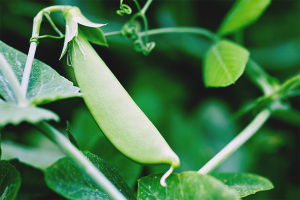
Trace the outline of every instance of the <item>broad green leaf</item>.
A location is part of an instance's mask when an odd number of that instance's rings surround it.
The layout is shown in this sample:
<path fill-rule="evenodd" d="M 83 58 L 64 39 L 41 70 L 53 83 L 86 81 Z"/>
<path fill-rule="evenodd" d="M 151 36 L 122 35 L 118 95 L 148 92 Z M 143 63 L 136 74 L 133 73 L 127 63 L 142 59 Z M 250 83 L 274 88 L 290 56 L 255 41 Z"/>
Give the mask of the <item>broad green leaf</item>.
<path fill-rule="evenodd" d="M 73 135 L 71 129 L 70 124 L 67 120 L 67 127 L 68 137 L 70 141 L 73 145 L 79 149 L 80 149 L 76 140 Z"/>
<path fill-rule="evenodd" d="M 42 141 L 40 140 L 43 144 L 43 147 L 30 147 L 11 142 L 11 141 L 6 140 L 2 140 L 2 159 L 8 160 L 16 158 L 21 161 L 21 162 L 26 163 L 36 168 L 38 168 L 44 170 L 52 164 L 57 160 L 65 156 L 57 147 L 50 147 Z"/>
<path fill-rule="evenodd" d="M 96 199 L 112 199 L 87 175 L 69 158 L 66 157 L 59 160 L 51 166 L 45 170 L 45 179 L 47 184 L 51 189 L 68 199 L 76 200 L 80 200 L 87 199 L 85 200 Z M 134 194 L 129 187 L 123 180 L 119 173 L 110 165 L 105 161 L 99 157 L 87 151 L 83 152 L 87 157 L 117 188 L 128 199 L 135 199 Z"/>
<path fill-rule="evenodd" d="M 258 175 L 247 173 L 217 173 L 211 175 L 220 180 L 225 184 L 234 189 L 239 193 L 240 197 L 244 197 L 255 193 L 261 191 L 273 189 L 274 187 L 273 185 L 268 179 Z"/>
<path fill-rule="evenodd" d="M 28 88 L 28 92 L 27 97 L 32 105 L 36 105 L 54 101 L 67 98 L 82 96 L 79 92 L 79 88 L 74 86 L 72 82 L 61 76 L 54 70 L 51 67 L 36 59 L 35 59 L 32 66 L 32 71 L 30 77 Z M 18 79 L 21 83 L 27 55 L 11 47 L 0 41 L 0 51 L 4 56 L 7 61 L 12 68 Z M 4 97 L 6 101 L 11 102 L 16 102 L 15 98 L 10 87 L 9 88 L 8 82 L 0 70 L 0 94 Z"/>
<path fill-rule="evenodd" d="M 89 112 L 87 108 L 79 108 L 74 114 L 74 118 L 72 122 L 73 127 L 72 132 L 74 136 L 78 143 L 79 148 L 82 150 L 87 150 L 99 156 L 108 162 L 117 169 L 127 183 L 132 187 L 136 184 L 142 170 L 142 166 L 130 160 L 119 152 L 107 139 L 103 134 Z"/>
<path fill-rule="evenodd" d="M 222 40 L 211 46 L 207 53 L 205 57 L 204 64 L 204 82 L 207 87 L 225 87 L 234 83 L 235 83 L 238 78 L 243 74 L 244 70 L 249 58 L 249 52 L 244 48 L 234 43 L 227 40 Z"/>
<path fill-rule="evenodd" d="M 234 200 L 239 199 L 237 192 L 229 188 L 220 181 L 209 175 L 205 175 L 194 172 L 184 172 L 180 174 L 172 174 L 166 179 L 167 187 L 162 187 L 160 184 L 160 179 L 162 176 L 162 174 L 156 175 L 150 175 L 146 177 L 141 178 L 138 183 L 138 200 L 143 200 L 147 199 L 156 200 L 171 200 L 175 199 L 186 200 L 193 200 L 197 199 L 206 200 Z"/>
<path fill-rule="evenodd" d="M 265 10 L 270 4 L 272 0 L 237 0 L 236 2 L 224 19 L 219 29 L 218 34 L 222 36 L 229 34 L 246 27 L 247 26 L 255 22 L 262 14 Z"/>
<path fill-rule="evenodd" d="M 3 200 L 14 200 L 16 197 L 18 193 L 21 183 L 21 179 L 20 174 L 16 169 L 15 167 L 11 165 L 8 161 L 1 160 L 0 163 L 0 199 Z"/>
<path fill-rule="evenodd" d="M 43 120 L 52 120 L 59 121 L 59 117 L 56 114 L 49 110 L 43 109 L 45 108 L 31 107 L 21 107 L 15 104 L 7 103 L 6 103 L 0 99 L 0 116 L 1 114 L 0 121 L 0 127 L 4 127 L 5 125 L 10 124 L 17 125 L 24 121 L 34 124 L 39 122 Z"/>
<path fill-rule="evenodd" d="M 95 44 L 106 46 L 108 46 L 106 40 L 102 31 L 100 28 L 92 27 L 91 27 L 80 25 L 79 27 L 82 32 L 89 41 Z"/>
<path fill-rule="evenodd" d="M 19 172 L 21 176 L 21 184 L 22 182 L 20 189 L 18 193 L 17 199 L 28 200 L 36 198 L 41 197 L 52 192 L 47 186 L 44 180 L 44 172 L 39 169 L 35 168 L 34 167 L 21 162 L 17 159 L 13 159 L 8 162 L 15 167 Z"/>

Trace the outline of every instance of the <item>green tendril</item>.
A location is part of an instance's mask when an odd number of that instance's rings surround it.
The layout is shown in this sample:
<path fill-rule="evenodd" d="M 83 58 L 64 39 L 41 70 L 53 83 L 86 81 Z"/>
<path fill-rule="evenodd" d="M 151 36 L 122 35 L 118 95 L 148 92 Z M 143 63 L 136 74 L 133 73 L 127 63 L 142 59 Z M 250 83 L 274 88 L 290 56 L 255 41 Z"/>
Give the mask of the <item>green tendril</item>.
<path fill-rule="evenodd" d="M 54 30 L 59 34 L 59 36 L 49 35 L 45 35 L 33 37 L 30 39 L 30 43 L 33 42 L 37 43 L 38 46 L 39 42 L 39 39 L 44 38 L 48 38 L 59 39 L 64 38 L 64 34 L 58 29 L 52 20 L 48 12 L 43 12 L 43 16 L 45 16 Z"/>
<path fill-rule="evenodd" d="M 148 42 L 148 37 L 147 33 L 148 29 L 148 22 L 145 13 L 152 1 L 153 0 L 148 0 L 143 9 L 141 9 L 141 8 L 136 0 L 132 0 L 135 2 L 138 9 L 138 12 L 133 15 L 130 19 L 123 27 L 121 31 L 121 35 L 129 39 L 133 42 L 134 49 L 138 52 L 142 52 L 144 55 L 148 55 L 152 50 L 155 46 L 155 42 Z M 139 17 L 142 18 L 144 26 L 144 32 L 146 33 L 143 37 L 139 36 L 139 32 L 141 31 L 141 24 L 135 19 Z M 118 10 L 117 13 L 121 15 L 126 12 L 127 5 L 123 4 L 123 0 L 120 1 L 120 6 L 121 10 Z"/>
<path fill-rule="evenodd" d="M 133 12 L 132 11 L 131 7 L 125 4 L 123 4 L 123 0 L 120 0 L 120 10 L 118 10 L 116 11 L 118 15 L 123 16 L 123 14 L 125 14 L 129 15 Z"/>

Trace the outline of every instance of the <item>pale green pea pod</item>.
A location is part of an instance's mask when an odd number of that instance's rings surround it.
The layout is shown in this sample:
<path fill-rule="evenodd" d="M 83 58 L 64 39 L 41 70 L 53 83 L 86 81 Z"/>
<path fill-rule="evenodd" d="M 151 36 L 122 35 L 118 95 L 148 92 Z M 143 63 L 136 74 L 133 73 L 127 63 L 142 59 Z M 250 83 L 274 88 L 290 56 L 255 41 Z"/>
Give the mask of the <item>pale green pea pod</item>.
<path fill-rule="evenodd" d="M 100 128 L 105 135 L 117 149 L 129 158 L 139 163 L 146 164 L 170 164 L 171 168 L 161 180 L 161 185 L 166 185 L 165 180 L 172 171 L 180 165 L 180 161 L 178 157 L 172 150 L 156 128 L 136 104 L 89 43 L 82 32 L 78 29 L 78 36 L 73 39 L 70 50 L 71 58 L 75 76 L 82 93 L 83 93 L 83 98 L 92 115 Z"/>

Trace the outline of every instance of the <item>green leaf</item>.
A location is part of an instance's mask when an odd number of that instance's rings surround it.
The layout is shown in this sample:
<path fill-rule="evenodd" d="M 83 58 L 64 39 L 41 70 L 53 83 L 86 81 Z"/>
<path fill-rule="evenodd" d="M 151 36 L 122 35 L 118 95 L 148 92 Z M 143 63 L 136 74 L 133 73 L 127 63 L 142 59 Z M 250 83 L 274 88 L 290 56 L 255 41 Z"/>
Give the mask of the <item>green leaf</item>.
<path fill-rule="evenodd" d="M 73 135 L 71 129 L 70 124 L 67 120 L 67 127 L 68 137 L 70 141 L 73 145 L 79 149 L 80 149 L 76 140 Z"/>
<path fill-rule="evenodd" d="M 52 120 L 59 121 L 59 116 L 52 112 L 52 111 L 41 108 L 35 107 L 21 107 L 15 104 L 7 103 L 3 102 L 5 101 L 0 100 L 0 113 L 4 113 L 5 114 L 1 114 L 0 123 L 0 127 L 4 127 L 5 125 L 10 124 L 17 125 L 24 121 L 34 124 L 39 122 L 43 120 Z"/>
<path fill-rule="evenodd" d="M 52 192 L 47 186 L 44 180 L 44 173 L 40 169 L 34 168 L 34 167 L 21 162 L 17 159 L 13 159 L 8 162 L 15 167 L 19 172 L 21 176 L 21 185 L 17 198 L 20 199 L 24 200 L 28 199 L 28 200 L 36 198 L 41 197 Z"/>
<path fill-rule="evenodd" d="M 66 157 L 59 160 L 50 167 L 46 169 L 45 174 L 45 179 L 48 186 L 53 190 L 66 198 L 74 200 L 81 199 L 81 200 L 86 199 L 86 200 L 95 199 L 110 199 L 110 197 L 94 182 L 69 158 Z M 119 173 L 110 165 L 105 161 L 99 157 L 87 151 L 83 152 L 91 162 L 108 178 L 127 199 L 135 199 L 134 194 L 129 187 L 123 180 Z"/>
<path fill-rule="evenodd" d="M 268 179 L 258 175 L 247 173 L 219 173 L 215 174 L 211 175 L 213 176 L 220 180 L 231 188 L 235 189 L 239 193 L 240 197 L 244 197 L 255 193 L 261 191 L 273 189 L 274 187 L 273 185 Z"/>
<path fill-rule="evenodd" d="M 167 187 L 162 187 L 160 184 L 160 179 L 163 174 L 155 175 L 150 175 L 146 177 L 141 178 L 138 183 L 138 200 L 143 200 L 147 199 L 156 200 L 160 199 L 167 200 L 179 199 L 190 200 L 198 199 L 205 200 L 210 200 L 214 199 L 219 200 L 232 200 L 239 199 L 237 192 L 229 188 L 220 181 L 211 176 L 207 175 L 200 174 L 196 172 L 184 172 L 180 174 L 172 174 L 166 179 Z"/>
<path fill-rule="evenodd" d="M 79 27 L 82 32 L 89 41 L 95 44 L 101 45 L 104 46 L 108 46 L 106 40 L 102 31 L 100 28 L 93 27 L 89 27 L 81 25 Z"/>
<path fill-rule="evenodd" d="M 124 179 L 131 187 L 135 186 L 140 175 L 142 170 L 142 166 L 130 160 L 119 152 L 107 139 L 103 134 L 89 112 L 87 108 L 80 108 L 75 112 L 74 117 L 72 121 L 73 127 L 72 132 L 75 138 L 78 142 L 79 148 L 82 150 L 87 150 L 99 156 L 108 162 L 117 169 Z"/>
<path fill-rule="evenodd" d="M 232 8 L 228 13 L 221 24 L 221 25 L 218 31 L 218 34 L 222 36 L 229 34 L 246 27 L 247 26 L 255 22 L 262 14 L 265 10 L 270 4 L 272 0 L 237 0 L 233 7 Z"/>
<path fill-rule="evenodd" d="M 234 43 L 227 40 L 222 40 L 211 46 L 207 53 L 205 57 L 204 64 L 204 82 L 207 87 L 224 87 L 235 83 L 238 78 L 243 74 L 244 70 L 249 58 L 249 52 L 242 47 Z"/>
<path fill-rule="evenodd" d="M 36 59 L 35 59 L 32 66 L 32 71 L 30 77 L 28 88 L 28 92 L 27 97 L 32 105 L 36 105 L 50 102 L 62 99 L 81 96 L 81 94 L 78 87 L 73 86 L 73 83 L 69 81 L 65 78 L 61 76 L 54 70 L 51 67 Z M 7 61 L 12 68 L 18 79 L 21 83 L 27 55 L 11 47 L 0 41 L 0 51 L 5 57 Z M 7 102 L 17 102 L 9 85 L 7 80 L 0 71 L 0 94 L 4 97 Z"/>
<path fill-rule="evenodd" d="M 50 146 L 46 143 L 41 140 L 39 141 L 42 143 L 42 147 L 31 147 L 25 146 L 6 140 L 2 140 L 2 159 L 8 160 L 17 158 L 22 162 L 29 164 L 37 168 L 44 170 L 52 164 L 57 160 L 65 156 L 56 146 Z"/>
<path fill-rule="evenodd" d="M 3 200 L 14 200 L 16 197 L 18 193 L 21 183 L 20 173 L 16 170 L 17 169 L 8 162 L 3 160 L 1 161 L 0 162 L 0 199 Z"/>

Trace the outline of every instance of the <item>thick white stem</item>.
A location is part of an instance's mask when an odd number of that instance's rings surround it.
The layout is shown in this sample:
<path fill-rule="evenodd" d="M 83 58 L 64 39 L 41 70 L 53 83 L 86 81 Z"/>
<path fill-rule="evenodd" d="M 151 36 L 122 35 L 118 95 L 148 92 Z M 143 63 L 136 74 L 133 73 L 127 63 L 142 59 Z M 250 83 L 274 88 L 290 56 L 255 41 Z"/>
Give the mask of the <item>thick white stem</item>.
<path fill-rule="evenodd" d="M 41 122 L 35 126 L 37 127 L 37 128 L 59 146 L 63 152 L 82 168 L 86 174 L 87 174 L 114 200 L 126 200 L 126 199 L 123 195 L 105 176 L 94 166 L 92 162 L 85 157 L 83 153 L 76 148 L 64 135 L 54 128 L 45 122 Z"/>
<path fill-rule="evenodd" d="M 28 55 L 25 66 L 22 79 L 21 85 L 21 89 L 24 96 L 26 97 L 29 81 L 30 76 L 31 72 L 32 65 L 34 58 L 37 46 L 37 43 L 35 42 L 31 42 L 29 50 Z"/>
<path fill-rule="evenodd" d="M 240 147 L 251 137 L 254 135 L 270 116 L 271 112 L 269 109 L 264 109 L 266 110 L 261 111 L 247 127 L 238 135 L 228 144 L 217 154 L 207 163 L 198 171 L 198 173 L 205 174 L 209 173 L 215 169 L 218 166 L 228 157 Z"/>

